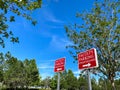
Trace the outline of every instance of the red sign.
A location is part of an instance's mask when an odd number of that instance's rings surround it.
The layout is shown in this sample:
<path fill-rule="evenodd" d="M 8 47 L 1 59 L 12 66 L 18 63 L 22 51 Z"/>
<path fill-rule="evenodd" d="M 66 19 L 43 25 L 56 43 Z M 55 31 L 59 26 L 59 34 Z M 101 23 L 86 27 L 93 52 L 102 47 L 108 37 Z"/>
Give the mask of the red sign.
<path fill-rule="evenodd" d="M 98 67 L 97 53 L 95 48 L 88 50 L 84 52 L 78 54 L 78 61 L 79 69 L 86 69 Z"/>
<path fill-rule="evenodd" d="M 65 58 L 61 58 L 55 61 L 55 65 L 54 72 L 59 72 L 64 71 L 65 67 L 64 64 L 65 66 Z"/>
<path fill-rule="evenodd" d="M 64 71 L 65 67 L 66 66 L 59 66 L 61 67 L 54 68 L 54 72 L 60 72 Z"/>

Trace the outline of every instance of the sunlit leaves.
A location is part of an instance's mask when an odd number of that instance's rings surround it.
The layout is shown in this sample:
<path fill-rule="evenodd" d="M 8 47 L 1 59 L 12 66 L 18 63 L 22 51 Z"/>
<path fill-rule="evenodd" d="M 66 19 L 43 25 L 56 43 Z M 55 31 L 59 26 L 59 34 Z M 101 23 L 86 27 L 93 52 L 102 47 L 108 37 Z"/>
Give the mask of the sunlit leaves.
<path fill-rule="evenodd" d="M 5 47 L 5 41 L 6 39 L 10 39 L 11 42 L 16 43 L 14 42 L 19 42 L 18 39 L 19 38 L 14 37 L 13 33 L 12 35 L 11 35 L 8 30 L 9 24 L 8 26 L 8 22 L 15 22 L 15 16 L 18 15 L 16 16 L 21 16 L 25 18 L 30 21 L 32 21 L 30 22 L 34 25 L 36 25 L 37 21 L 35 19 L 34 21 L 32 17 L 31 16 L 31 11 L 32 11 L 38 8 L 41 8 L 42 0 L 0 0 L 0 8 L 1 12 L 0 17 L 0 46 Z M 6 15 L 9 13 L 11 13 L 11 16 L 9 17 Z"/>
<path fill-rule="evenodd" d="M 77 58 L 77 52 L 81 52 L 93 47 L 97 49 L 98 55 L 99 65 L 100 63 L 98 70 L 106 76 L 111 82 L 111 83 L 113 82 L 115 77 L 117 77 L 117 73 L 116 75 L 115 72 L 119 72 L 119 70 L 117 69 L 120 64 L 119 62 L 118 64 L 114 61 L 120 57 L 120 31 L 119 27 L 120 25 L 120 21 L 119 17 L 120 13 L 118 12 L 117 12 L 120 8 L 120 3 L 118 6 L 119 1 L 118 0 L 116 1 L 114 0 L 110 1 L 104 0 L 103 2 L 99 2 L 99 1 L 95 3 L 93 8 L 91 12 L 84 12 L 81 14 L 82 13 L 77 13 L 77 17 L 82 19 L 85 23 L 78 25 L 75 22 L 75 27 L 73 27 L 73 25 L 65 27 L 67 35 L 69 38 L 73 43 L 73 45 L 69 45 L 68 49 L 75 58 L 75 54 Z"/>

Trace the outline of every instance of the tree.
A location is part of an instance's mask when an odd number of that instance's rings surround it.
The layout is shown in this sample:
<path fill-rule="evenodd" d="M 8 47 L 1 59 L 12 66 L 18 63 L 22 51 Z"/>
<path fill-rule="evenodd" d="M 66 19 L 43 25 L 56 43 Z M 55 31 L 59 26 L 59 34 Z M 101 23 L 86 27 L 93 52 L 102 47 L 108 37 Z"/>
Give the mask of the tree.
<path fill-rule="evenodd" d="M 1 53 L 0 56 L 0 76 L 1 74 L 0 79 L 0 84 L 1 82 L 4 86 L 5 84 L 7 88 L 14 89 L 18 88 L 18 87 L 22 89 L 23 88 L 28 88 L 28 86 L 38 86 L 40 84 L 40 80 L 39 71 L 38 71 L 36 63 L 34 59 L 30 60 L 27 59 L 24 61 L 19 60 L 11 55 L 10 52 L 6 53 L 5 55 Z"/>
<path fill-rule="evenodd" d="M 24 62 L 25 72 L 26 82 L 27 86 L 35 86 L 39 85 L 40 82 L 39 73 L 36 63 L 34 59 L 30 60 L 26 59 Z"/>
<path fill-rule="evenodd" d="M 86 76 L 81 74 L 78 79 L 78 86 L 79 90 L 83 90 L 81 89 L 85 90 L 83 89 L 88 90 L 87 86 L 88 87 L 87 83 L 87 79 Z"/>
<path fill-rule="evenodd" d="M 10 57 L 11 59 L 11 55 L 10 52 L 8 52 L 4 55 L 3 53 L 0 53 L 0 77 L 1 75 L 0 79 L 0 83 L 4 84 L 3 83 L 5 82 L 5 77 L 4 79 L 5 74 L 4 76 L 5 72 L 6 64 L 5 65 L 7 59 L 8 60 Z"/>
<path fill-rule="evenodd" d="M 97 49 L 99 63 L 99 67 L 98 69 L 99 73 L 103 74 L 111 83 L 111 84 L 114 89 L 115 90 L 114 79 L 120 75 L 120 68 L 119 70 L 120 63 L 118 62 L 120 57 L 120 20 L 119 16 L 120 12 L 120 4 L 119 0 L 103 0 L 103 2 L 95 2 L 94 7 L 93 7 L 91 12 L 82 12 L 82 14 L 78 13 L 77 12 L 77 17 L 82 19 L 84 22 L 82 25 L 76 24 L 68 26 L 65 27 L 68 38 L 73 42 L 73 45 L 66 46 L 75 59 L 77 59 L 77 56 L 78 52 L 84 51 L 93 47 Z"/>
<path fill-rule="evenodd" d="M 7 84 L 7 87 L 11 88 L 15 88 L 19 87 L 23 88 L 25 83 L 24 84 L 25 80 L 24 75 L 25 75 L 24 71 L 24 67 L 22 62 L 18 60 L 16 59 L 18 58 L 11 57 L 8 61 L 7 59 L 5 63 L 4 74 L 4 82 L 6 86 Z"/>
<path fill-rule="evenodd" d="M 14 89 L 18 87 L 19 87 L 23 88 L 24 86 L 24 82 L 25 80 L 24 75 L 25 75 L 24 71 L 24 67 L 22 61 L 20 61 L 16 58 L 11 56 L 11 55 L 9 52 L 7 53 L 4 55 L 3 54 L 4 58 L 4 62 L 3 66 L 4 64 L 3 71 L 3 79 L 4 77 L 3 81 L 5 86 L 6 84 L 7 88 L 14 88 Z"/>
<path fill-rule="evenodd" d="M 46 88 L 44 89 L 48 88 L 52 87 L 50 86 L 53 85 L 53 81 L 51 84 L 51 78 L 49 76 L 45 78 L 42 82 L 42 86 Z M 54 89 L 54 85 L 52 88 Z"/>
<path fill-rule="evenodd" d="M 36 9 L 41 7 L 42 0 L 0 0 L 0 12 L 1 10 L 0 17 L 0 46 L 5 47 L 5 39 L 10 39 L 11 42 L 16 43 L 14 42 L 19 42 L 18 39 L 18 37 L 14 37 L 13 33 L 11 32 L 13 31 L 8 31 L 8 29 L 9 25 L 6 23 L 10 22 L 14 22 L 15 20 L 15 18 L 16 14 L 17 16 L 21 16 L 27 19 L 28 20 L 32 21 L 32 24 L 35 25 L 36 23 L 36 21 L 32 19 L 31 15 L 31 11 L 35 10 Z M 10 16 L 6 14 L 10 13 L 12 14 Z"/>
<path fill-rule="evenodd" d="M 77 88 L 78 84 L 77 78 L 76 78 L 71 70 L 68 70 L 68 72 L 65 70 L 64 72 L 60 72 L 60 90 L 77 90 L 78 86 Z M 57 88 L 57 86 L 58 74 L 57 72 L 54 76 L 54 77 L 51 78 L 50 83 L 50 87 L 52 90 L 56 90 Z"/>
<path fill-rule="evenodd" d="M 76 78 L 71 70 L 68 70 L 67 77 L 66 75 L 67 86 L 67 90 L 76 90 L 77 88 L 77 78 Z"/>
<path fill-rule="evenodd" d="M 116 89 L 119 90 L 120 88 L 120 78 L 116 80 L 115 81 Z"/>
<path fill-rule="evenodd" d="M 57 79 L 55 77 L 55 76 L 51 78 L 50 83 L 50 87 L 52 90 L 56 90 L 57 86 Z"/>
<path fill-rule="evenodd" d="M 51 78 L 50 82 L 50 86 L 51 90 L 56 90 L 57 88 L 57 74 L 56 74 Z"/>
<path fill-rule="evenodd" d="M 68 74 L 66 70 L 65 71 L 60 73 L 60 86 L 61 90 L 64 90 L 68 88 L 67 81 L 66 79 Z"/>
<path fill-rule="evenodd" d="M 99 90 L 113 90 L 111 85 L 108 79 L 107 79 L 100 77 L 98 81 L 98 84 Z"/>
<path fill-rule="evenodd" d="M 99 84 L 98 86 L 97 82 L 95 78 L 92 78 L 91 81 L 92 86 L 92 90 L 99 90 L 99 86 L 98 88 Z M 104 89 L 105 90 L 105 86 Z"/>
<path fill-rule="evenodd" d="M 3 72 L 4 74 L 3 70 L 4 64 L 4 60 L 3 53 L 0 53 L 0 82 L 4 81 L 3 80 Z"/>

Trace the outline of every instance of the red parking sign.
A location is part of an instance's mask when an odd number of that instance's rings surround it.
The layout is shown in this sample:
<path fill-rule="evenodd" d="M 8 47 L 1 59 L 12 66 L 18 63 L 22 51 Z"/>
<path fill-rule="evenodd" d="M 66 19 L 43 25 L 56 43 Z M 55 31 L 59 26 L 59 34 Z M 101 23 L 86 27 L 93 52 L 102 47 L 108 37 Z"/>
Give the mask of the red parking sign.
<path fill-rule="evenodd" d="M 55 61 L 54 73 L 55 72 L 59 72 L 64 71 L 65 67 L 65 58 L 61 58 Z"/>
<path fill-rule="evenodd" d="M 78 54 L 78 65 L 79 69 L 86 69 L 98 67 L 97 53 L 95 48 L 88 50 L 84 52 Z"/>

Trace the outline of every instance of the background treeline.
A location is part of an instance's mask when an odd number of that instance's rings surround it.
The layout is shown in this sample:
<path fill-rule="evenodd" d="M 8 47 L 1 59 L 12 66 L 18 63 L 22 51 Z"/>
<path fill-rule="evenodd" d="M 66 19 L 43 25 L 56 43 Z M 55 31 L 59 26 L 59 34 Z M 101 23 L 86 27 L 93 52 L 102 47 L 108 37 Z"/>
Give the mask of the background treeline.
<path fill-rule="evenodd" d="M 40 87 L 41 89 L 42 90 L 56 90 L 57 86 L 57 72 L 53 77 L 49 77 L 49 76 L 44 79 L 41 79 L 38 68 L 37 69 L 36 61 L 33 59 L 30 60 L 26 59 L 24 61 L 18 60 L 18 59 L 14 57 L 13 57 L 9 52 L 4 55 L 3 53 L 0 53 L 0 89 L 5 88 L 13 89 L 15 90 L 19 88 L 22 89 L 24 88 L 26 90 L 31 87 Z M 74 76 L 74 73 L 70 70 L 66 71 L 66 69 L 64 72 L 60 73 L 60 90 L 88 90 L 88 88 L 87 77 L 85 73 L 84 74 L 80 74 L 79 77 Z M 112 90 L 112 85 L 111 87 L 110 80 L 108 79 L 104 79 L 106 78 L 102 77 L 97 80 L 96 79 L 92 77 L 91 80 L 92 86 L 92 90 Z M 116 79 L 115 82 L 115 86 L 116 90 L 120 90 L 120 79 Z"/>
<path fill-rule="evenodd" d="M 3 53 L 0 53 L 0 83 L 2 88 L 14 88 L 12 89 L 21 88 L 28 88 L 30 86 L 38 86 L 39 84 L 40 79 L 39 77 L 39 73 L 36 63 L 37 62 L 33 59 L 30 60 L 26 59 L 23 61 L 19 60 L 16 58 L 11 56 L 11 55 L 8 51 L 8 53 L 4 55 Z"/>
<path fill-rule="evenodd" d="M 74 73 L 70 70 L 66 71 L 64 71 L 64 72 L 60 74 L 61 79 L 59 80 L 61 80 L 60 83 L 60 90 L 88 90 L 88 87 L 87 78 L 86 74 L 82 75 L 84 74 L 80 74 L 78 78 L 75 76 L 74 77 Z M 93 77 L 92 79 L 91 77 L 92 90 L 113 90 L 109 80 L 102 78 L 102 77 L 97 80 Z M 51 88 L 51 90 L 56 90 L 57 86 L 57 74 L 55 74 L 52 78 L 48 77 L 43 80 L 42 79 L 41 85 L 42 85 L 47 88 Z M 120 90 L 120 79 L 116 79 L 118 80 L 115 80 L 115 86 L 116 90 Z"/>

